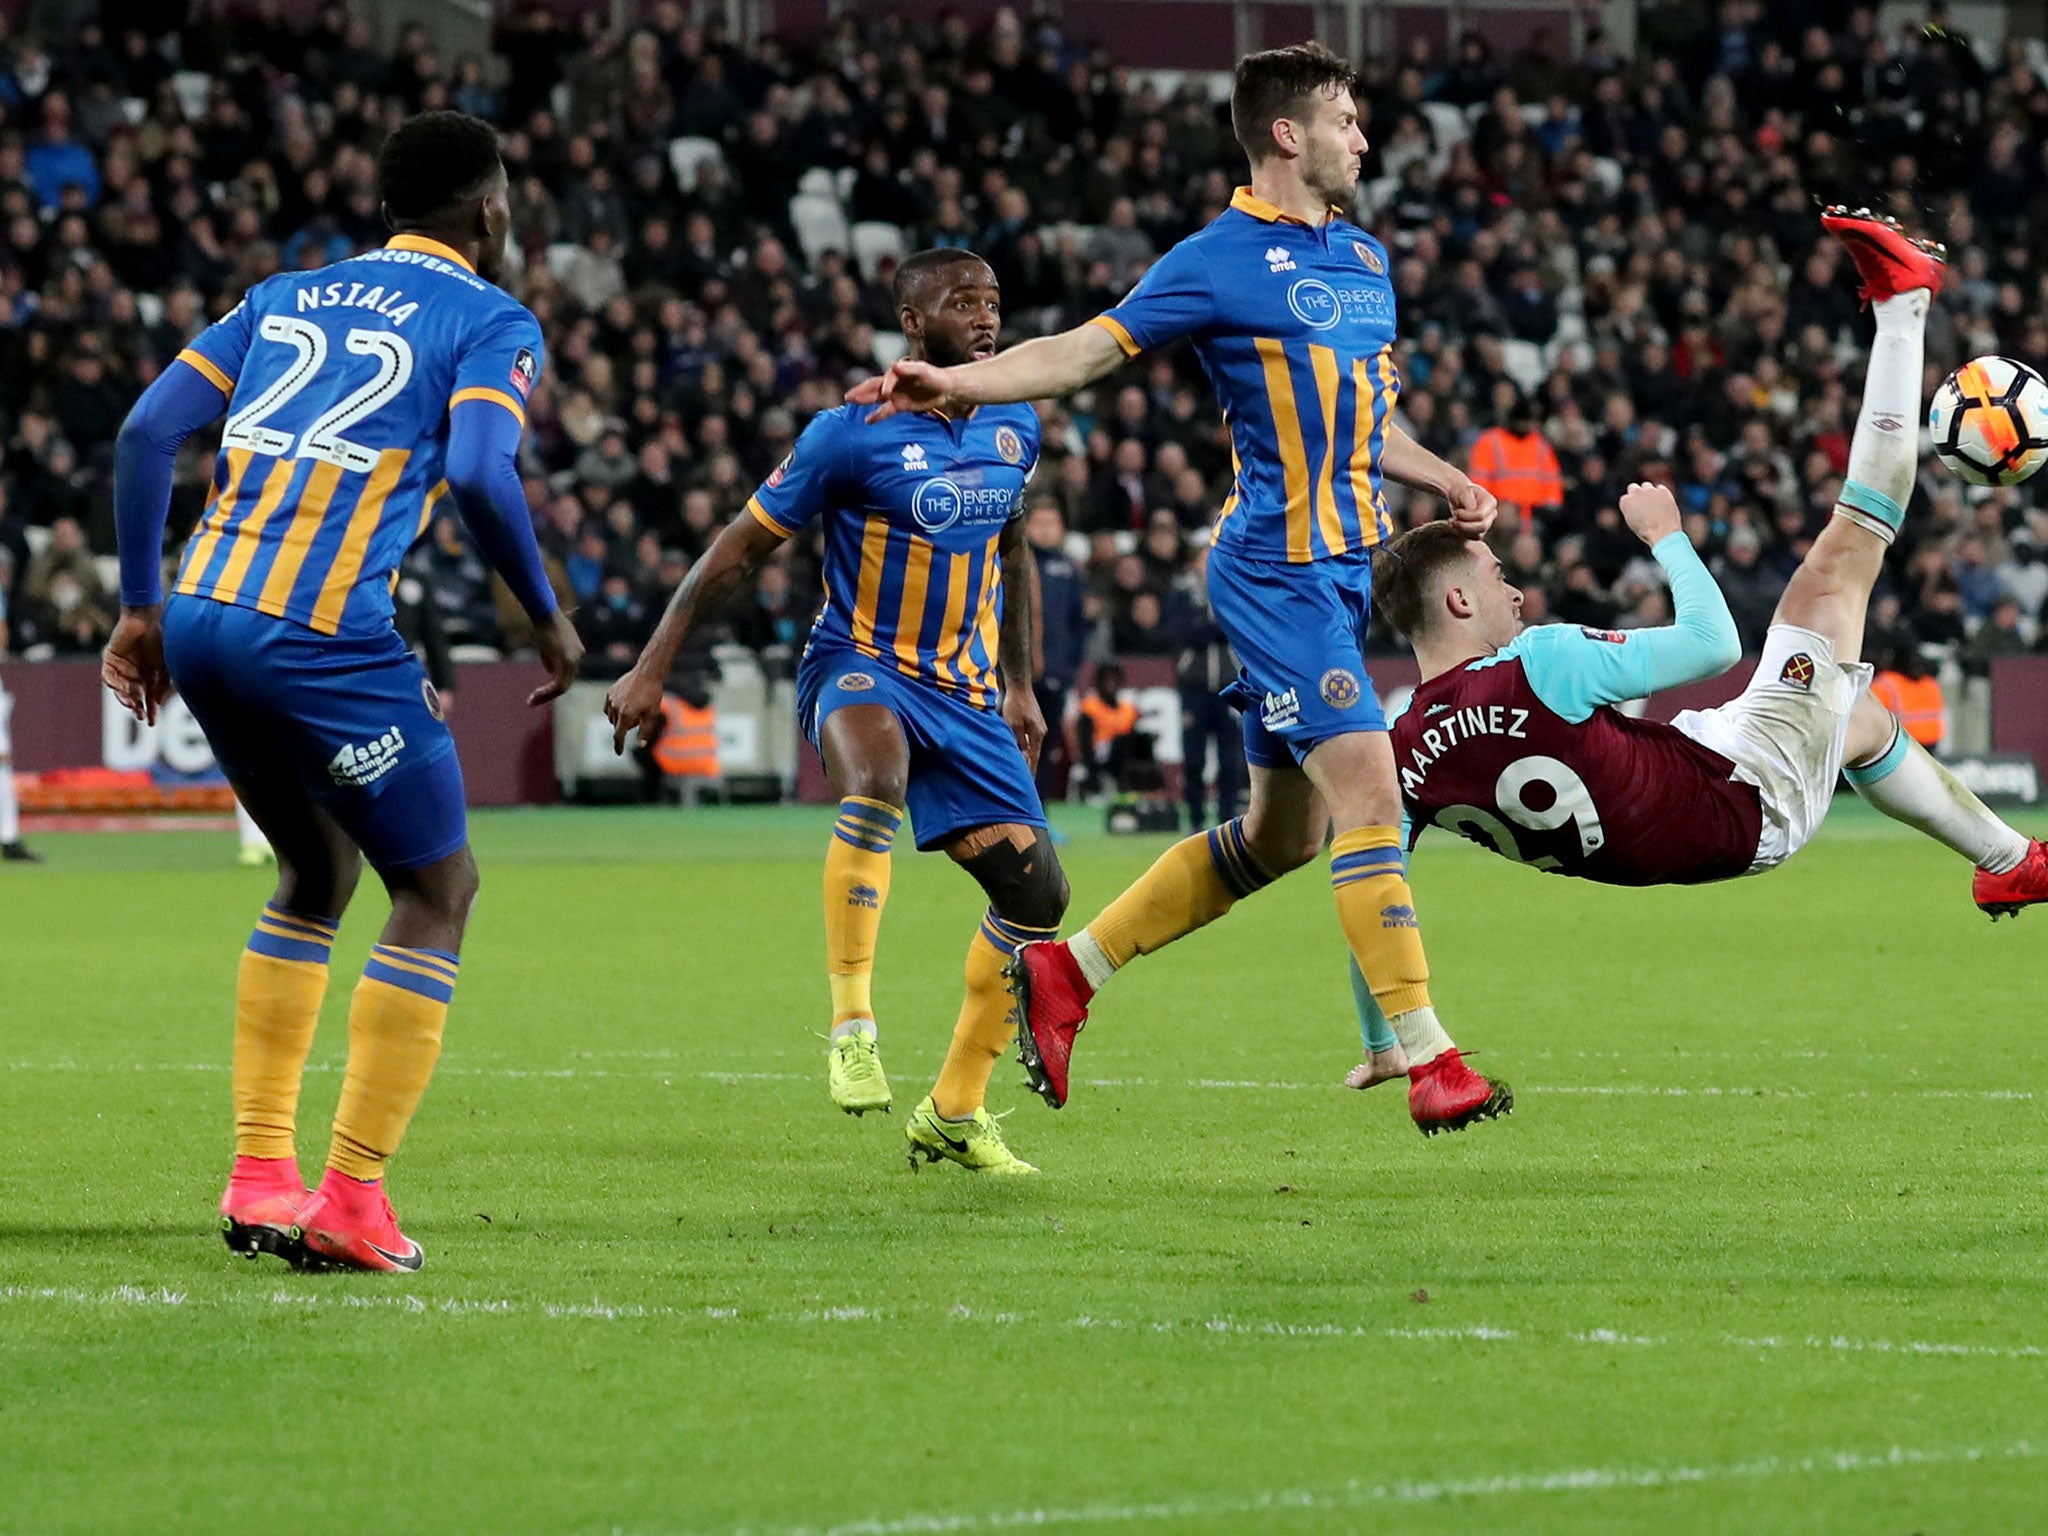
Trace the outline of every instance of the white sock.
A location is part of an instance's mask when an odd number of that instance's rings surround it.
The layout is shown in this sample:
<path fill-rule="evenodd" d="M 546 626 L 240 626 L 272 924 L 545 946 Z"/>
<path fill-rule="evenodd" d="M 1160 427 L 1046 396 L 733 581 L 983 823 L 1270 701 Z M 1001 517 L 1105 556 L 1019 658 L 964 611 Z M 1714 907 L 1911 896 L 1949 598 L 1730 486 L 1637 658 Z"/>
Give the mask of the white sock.
<path fill-rule="evenodd" d="M 1411 1069 L 1424 1065 L 1456 1047 L 1438 1020 L 1432 1007 L 1426 1006 L 1389 1017 L 1388 1021 L 1408 1058 Z"/>
<path fill-rule="evenodd" d="M 0 844 L 13 843 L 20 838 L 19 813 L 14 774 L 10 759 L 0 758 Z"/>
<path fill-rule="evenodd" d="M 2006 873 L 2024 861 L 2030 844 L 2026 836 L 2006 824 L 1920 745 L 1899 729 L 1889 750 L 1869 766 L 1848 768 L 1846 775 L 1857 792 L 1885 815 L 1923 832 L 1993 874 Z"/>
<path fill-rule="evenodd" d="M 1920 426 L 1925 320 L 1929 302 L 1927 290 L 1912 290 L 1872 304 L 1876 327 L 1868 364 L 1862 403 L 1853 433 L 1843 498 L 1836 512 L 1889 542 L 1895 536 L 1915 479 Z"/>
<path fill-rule="evenodd" d="M 837 1041 L 850 1033 L 864 1032 L 871 1038 L 878 1038 L 878 1029 L 874 1020 L 867 1018 L 852 1018 L 835 1025 L 830 1032 L 830 1040 Z"/>
<path fill-rule="evenodd" d="M 235 803 L 235 815 L 240 842 L 244 849 L 253 848 L 268 849 L 270 845 L 267 838 L 254 819 L 237 799 Z"/>
<path fill-rule="evenodd" d="M 1099 990 L 1115 972 L 1116 968 L 1089 932 L 1084 929 L 1067 942 L 1069 951 L 1092 990 Z"/>

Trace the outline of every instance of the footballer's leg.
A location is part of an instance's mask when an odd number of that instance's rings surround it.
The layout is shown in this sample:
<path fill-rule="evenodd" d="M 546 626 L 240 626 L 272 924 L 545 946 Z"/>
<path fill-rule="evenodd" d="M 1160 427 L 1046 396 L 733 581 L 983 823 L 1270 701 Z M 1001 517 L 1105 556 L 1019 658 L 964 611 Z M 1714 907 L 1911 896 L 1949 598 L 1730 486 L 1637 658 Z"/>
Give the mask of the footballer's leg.
<path fill-rule="evenodd" d="M 1843 773 L 1860 796 L 1889 817 L 1924 833 L 1974 864 L 1973 899 L 1993 920 L 2048 900 L 2048 846 L 2011 827 L 1906 732 L 1892 713 L 1866 693 L 1856 704 Z"/>
<path fill-rule="evenodd" d="M 1788 587 L 1773 621 L 1818 633 L 1833 644 L 1837 661 L 1853 662 L 1860 653 L 1868 600 L 1913 488 L 1922 400 L 1924 325 L 1929 302 L 1941 285 L 1944 269 L 1939 248 L 1912 239 L 1886 220 L 1835 209 L 1822 219 L 1855 258 L 1877 326 L 1841 501 Z M 2009 826 L 1903 731 L 1896 718 L 1865 694 L 1852 713 L 1844 753 L 1845 775 L 1863 798 L 1892 818 L 1928 834 L 1975 864 L 1974 898 L 1993 918 L 2048 899 L 2048 850 Z"/>
<path fill-rule="evenodd" d="M 1408 1061 L 1410 1115 L 1425 1135 L 1458 1128 L 1510 1111 L 1513 1091 L 1470 1070 L 1437 1018 L 1429 996 L 1429 975 L 1401 849 L 1401 804 L 1389 734 L 1382 729 L 1349 731 L 1317 742 L 1305 756 L 1304 767 L 1329 807 L 1335 834 L 1331 847 L 1331 880 L 1340 922 L 1359 969 Z"/>
<path fill-rule="evenodd" d="M 1362 1091 L 1386 1081 L 1408 1076 L 1409 1067 L 1407 1058 L 1354 955 L 1349 959 L 1349 976 L 1366 1060 L 1346 1073 L 1345 1086 Z"/>
<path fill-rule="evenodd" d="M 820 723 L 819 743 L 829 779 L 839 800 L 839 813 L 824 861 L 823 906 L 833 1014 L 828 1049 L 828 1087 L 833 1103 L 850 1114 L 889 1109 L 893 1098 L 880 1061 L 871 987 L 877 939 L 890 884 L 893 842 L 902 820 L 911 759 L 902 725 L 891 710 L 878 704 L 849 704 L 832 710 Z"/>
<path fill-rule="evenodd" d="M 1019 1173 L 1034 1171 L 1006 1147 L 997 1123 L 985 1107 L 986 1088 L 995 1065 L 1017 1032 L 1004 974 L 1021 945 L 1054 939 L 1070 895 L 1047 827 L 1019 824 L 998 824 L 971 829 L 945 846 L 947 854 L 973 877 L 989 898 L 989 906 L 970 942 L 965 967 L 966 992 L 945 1061 L 931 1095 L 918 1108 L 908 1129 L 913 1168 L 921 1154 L 927 1162 L 945 1158 L 982 1172 Z"/>
<path fill-rule="evenodd" d="M 468 844 L 461 769 L 451 749 L 387 788 L 368 809 L 358 808 L 351 831 L 390 892 L 393 909 L 350 1000 L 348 1057 L 323 1179 L 297 1223 L 298 1261 L 308 1267 L 410 1272 L 423 1267 L 424 1251 L 398 1228 L 383 1177 L 427 1089 L 440 1053 L 467 922 L 479 888 L 479 875 Z"/>
<path fill-rule="evenodd" d="M 1094 995 L 1122 966 L 1218 919 L 1238 901 L 1316 858 L 1329 819 L 1311 783 L 1299 769 L 1255 758 L 1250 768 L 1250 805 L 1245 815 L 1175 843 L 1146 873 L 1069 941 L 1032 942 L 1021 947 L 1009 972 L 1018 1007 L 1020 1046 L 1032 1087 L 1056 1109 L 1066 1102 L 1070 1053 Z"/>
<path fill-rule="evenodd" d="M 295 1121 L 303 1071 L 328 985 L 332 942 L 360 875 L 361 853 L 287 765 L 260 772 L 239 766 L 229 774 L 238 799 L 277 851 L 278 881 L 251 934 L 238 967 L 232 1077 L 236 1157 L 220 1206 L 224 1238 L 232 1250 L 250 1257 L 260 1252 L 289 1255 L 290 1236 L 308 1196 L 296 1162 Z"/>
<path fill-rule="evenodd" d="M 278 683 L 277 657 L 249 632 L 261 616 L 209 602 L 174 601 L 165 611 L 164 644 L 170 670 L 229 781 L 278 851 L 278 879 L 241 956 L 237 976 L 232 1082 L 236 1157 L 220 1206 L 223 1234 L 231 1249 L 242 1254 L 297 1252 L 290 1234 L 308 1197 L 296 1163 L 295 1123 L 303 1070 L 327 987 L 332 940 L 359 878 L 362 857 L 349 833 L 317 802 L 277 718 L 266 705 Z"/>
<path fill-rule="evenodd" d="M 1901 525 L 1917 468 L 1926 315 L 1945 271 L 1940 248 L 1908 237 L 1894 222 L 1836 208 L 1823 215 L 1823 226 L 1843 243 L 1859 269 L 1876 326 L 1842 494 L 1832 516 L 1789 583 L 1772 621 L 1805 629 L 1831 642 L 1836 662 L 1852 665 L 1860 655 L 1868 601 L 1886 554 Z"/>

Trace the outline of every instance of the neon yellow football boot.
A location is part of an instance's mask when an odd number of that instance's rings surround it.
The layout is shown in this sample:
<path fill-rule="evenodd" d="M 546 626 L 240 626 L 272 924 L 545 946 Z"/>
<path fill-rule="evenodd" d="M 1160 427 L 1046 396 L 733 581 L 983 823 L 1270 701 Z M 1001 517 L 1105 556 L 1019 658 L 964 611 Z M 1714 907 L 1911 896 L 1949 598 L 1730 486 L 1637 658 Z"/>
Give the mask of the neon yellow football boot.
<path fill-rule="evenodd" d="M 906 1127 L 911 1169 L 918 1171 L 920 1154 L 928 1164 L 945 1158 L 973 1172 L 998 1175 L 1034 1174 L 1039 1170 L 1016 1156 L 1006 1145 L 997 1121 L 985 1108 L 977 1108 L 969 1120 L 949 1120 L 938 1115 L 933 1098 L 927 1096 L 912 1114 Z"/>
<path fill-rule="evenodd" d="M 833 1102 L 847 1114 L 861 1115 L 870 1110 L 890 1111 L 892 1103 L 892 1093 L 879 1059 L 877 1038 L 873 1027 L 854 1028 L 831 1040 L 827 1051 L 829 1091 Z"/>

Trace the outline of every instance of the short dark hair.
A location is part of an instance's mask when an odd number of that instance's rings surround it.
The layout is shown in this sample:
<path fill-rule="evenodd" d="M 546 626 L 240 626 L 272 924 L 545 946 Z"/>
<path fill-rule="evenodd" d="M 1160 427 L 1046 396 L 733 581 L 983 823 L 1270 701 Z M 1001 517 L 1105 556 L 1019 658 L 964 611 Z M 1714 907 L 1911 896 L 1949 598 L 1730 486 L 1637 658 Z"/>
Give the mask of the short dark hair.
<path fill-rule="evenodd" d="M 971 262 L 987 265 L 984 258 L 968 248 L 932 247 L 917 252 L 904 259 L 898 266 L 893 278 L 892 297 L 898 309 L 913 304 L 916 293 L 927 275 L 937 273 L 955 265 Z"/>
<path fill-rule="evenodd" d="M 1448 520 L 1431 522 L 1405 532 L 1381 550 L 1374 566 L 1373 607 L 1391 626 L 1412 639 L 1423 629 L 1428 616 L 1431 586 L 1439 574 L 1467 558 L 1476 539 Z"/>
<path fill-rule="evenodd" d="M 1236 66 L 1231 99 L 1231 123 L 1236 138 L 1254 164 L 1273 152 L 1272 127 L 1276 121 L 1294 116 L 1312 95 L 1355 88 L 1358 77 L 1353 65 L 1317 41 L 1305 42 L 1246 55 Z"/>
<path fill-rule="evenodd" d="M 378 154 L 376 173 L 378 196 L 393 224 L 431 224 L 453 212 L 460 201 L 477 196 L 503 165 L 496 130 L 482 120 L 454 110 L 423 113 L 404 122 L 386 139 Z"/>

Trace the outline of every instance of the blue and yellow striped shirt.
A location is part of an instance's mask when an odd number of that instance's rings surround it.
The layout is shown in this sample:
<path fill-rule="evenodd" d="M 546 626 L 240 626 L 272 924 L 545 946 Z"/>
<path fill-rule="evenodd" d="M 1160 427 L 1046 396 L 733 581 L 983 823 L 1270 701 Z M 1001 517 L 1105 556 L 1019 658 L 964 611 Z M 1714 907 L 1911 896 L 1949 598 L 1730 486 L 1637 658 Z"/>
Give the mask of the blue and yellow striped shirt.
<path fill-rule="evenodd" d="M 374 632 L 392 623 L 391 578 L 449 488 L 443 474 L 451 408 L 468 400 L 489 403 L 524 421 L 524 404 L 543 363 L 541 332 L 535 317 L 507 293 L 477 276 L 457 252 L 433 240 L 401 234 L 382 248 L 313 272 L 281 274 L 255 286 L 235 309 L 178 355 L 229 396 L 229 411 L 206 511 L 187 548 L 174 590 L 295 621 L 323 634 Z"/>
<path fill-rule="evenodd" d="M 983 709 L 1000 702 L 998 659 L 1002 598 L 999 538 L 1006 524 L 1023 511 L 1023 491 L 1038 458 L 1039 422 L 1028 405 L 980 406 L 958 422 L 936 413 L 902 414 L 869 426 L 864 407 L 844 406 L 814 417 L 793 450 L 748 503 L 748 513 L 778 535 L 789 537 L 813 517 L 826 515 L 824 577 L 827 598 L 810 636 L 809 646 L 845 645 Z"/>
<path fill-rule="evenodd" d="M 1385 250 L 1370 234 L 1335 214 L 1318 226 L 1304 225 L 1240 187 L 1228 211 L 1161 257 L 1121 304 L 1095 319 L 1131 355 L 1189 336 L 1221 403 L 1232 438 L 1235 484 L 1217 516 L 1216 540 L 1246 556 L 1303 563 L 1371 548 L 1390 533 L 1381 487 L 1380 450 L 1401 387 L 1394 363 L 1395 302 Z"/>

